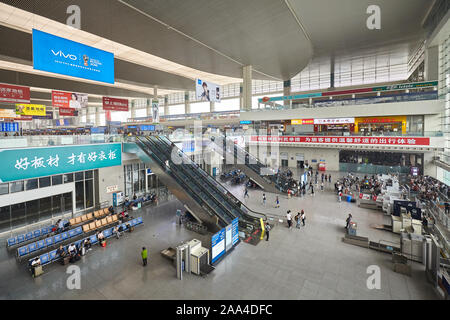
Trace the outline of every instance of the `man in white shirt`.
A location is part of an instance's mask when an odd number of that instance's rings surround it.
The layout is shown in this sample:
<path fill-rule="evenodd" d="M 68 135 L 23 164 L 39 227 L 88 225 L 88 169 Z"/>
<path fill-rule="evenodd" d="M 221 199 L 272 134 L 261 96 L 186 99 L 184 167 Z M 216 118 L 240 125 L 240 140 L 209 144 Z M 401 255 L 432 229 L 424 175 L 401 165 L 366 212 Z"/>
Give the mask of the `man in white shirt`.
<path fill-rule="evenodd" d="M 71 255 L 75 255 L 77 250 L 76 251 L 76 247 L 73 243 L 69 245 L 68 250 L 69 254 Z"/>
<path fill-rule="evenodd" d="M 288 228 L 291 228 L 292 223 L 292 219 L 291 212 L 289 209 L 287 212 L 287 218 Z"/>

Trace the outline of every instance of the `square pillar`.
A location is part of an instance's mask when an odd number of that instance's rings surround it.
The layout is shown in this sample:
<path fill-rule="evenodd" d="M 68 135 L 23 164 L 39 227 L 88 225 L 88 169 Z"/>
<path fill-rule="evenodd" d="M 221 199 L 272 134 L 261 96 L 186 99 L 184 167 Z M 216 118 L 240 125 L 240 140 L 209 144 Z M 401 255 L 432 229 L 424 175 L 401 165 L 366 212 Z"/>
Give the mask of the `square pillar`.
<path fill-rule="evenodd" d="M 242 103 L 243 103 L 241 107 L 242 110 L 251 111 L 252 107 L 252 66 L 247 66 L 243 67 L 243 82 Z"/>

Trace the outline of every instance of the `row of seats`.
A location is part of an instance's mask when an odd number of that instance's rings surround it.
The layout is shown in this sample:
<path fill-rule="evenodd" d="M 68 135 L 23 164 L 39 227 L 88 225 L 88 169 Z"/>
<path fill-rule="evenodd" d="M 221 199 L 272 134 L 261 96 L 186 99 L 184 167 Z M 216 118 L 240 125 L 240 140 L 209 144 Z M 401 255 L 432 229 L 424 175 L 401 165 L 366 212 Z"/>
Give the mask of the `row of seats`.
<path fill-rule="evenodd" d="M 18 248 L 17 251 L 17 256 L 18 258 L 22 257 L 39 250 L 55 245 L 68 239 L 76 237 L 83 233 L 82 227 L 77 227 L 77 228 L 43 239 Z"/>
<path fill-rule="evenodd" d="M 75 226 L 80 224 L 91 220 L 95 218 L 98 219 L 99 219 L 109 214 L 109 212 L 108 208 L 104 208 L 93 212 L 94 213 L 89 213 L 69 220 L 70 226 Z"/>
<path fill-rule="evenodd" d="M 7 239 L 7 247 L 11 247 L 30 240 L 34 239 L 50 234 L 55 226 L 53 225 L 52 225 L 48 227 L 42 227 L 44 228 L 34 230 L 25 234 L 19 235 L 16 237 L 14 237 Z M 64 221 L 65 223 L 68 221 Z"/>
<path fill-rule="evenodd" d="M 88 232 L 93 231 L 108 225 L 114 223 L 118 221 L 118 215 L 111 215 L 113 216 L 109 216 L 100 220 L 97 220 L 93 222 L 83 225 L 82 228 L 85 233 Z"/>
<path fill-rule="evenodd" d="M 58 254 L 56 249 L 46 253 L 39 256 L 41 262 L 41 266 L 46 265 L 58 260 L 59 258 Z M 137 226 L 143 224 L 143 217 L 139 217 L 122 224 L 123 231 L 126 231 L 128 229 L 127 224 L 131 227 Z M 73 243 L 79 248 L 81 243 L 89 237 L 92 245 L 98 243 L 98 239 L 96 234 L 89 236 Z M 103 234 L 106 238 L 110 238 L 113 234 L 114 227 L 103 230 Z M 34 257 L 28 261 L 29 264 L 38 257 Z M 68 245 L 63 247 L 66 252 Z"/>

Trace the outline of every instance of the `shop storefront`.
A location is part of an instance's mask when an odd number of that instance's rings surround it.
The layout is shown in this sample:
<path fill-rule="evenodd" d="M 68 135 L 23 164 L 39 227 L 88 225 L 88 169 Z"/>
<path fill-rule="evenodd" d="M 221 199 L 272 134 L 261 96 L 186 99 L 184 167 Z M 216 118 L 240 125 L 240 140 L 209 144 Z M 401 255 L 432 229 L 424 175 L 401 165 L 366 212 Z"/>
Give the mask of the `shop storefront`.
<path fill-rule="evenodd" d="M 407 128 L 407 116 L 387 116 L 385 117 L 376 117 L 356 118 L 355 120 L 354 133 L 360 133 L 364 135 L 382 134 L 395 133 L 399 133 L 406 134 Z"/>
<path fill-rule="evenodd" d="M 350 133 L 354 131 L 355 118 L 326 118 L 324 119 L 314 119 L 314 132 L 320 132 L 328 134 L 341 136 L 342 135 L 350 135 Z"/>

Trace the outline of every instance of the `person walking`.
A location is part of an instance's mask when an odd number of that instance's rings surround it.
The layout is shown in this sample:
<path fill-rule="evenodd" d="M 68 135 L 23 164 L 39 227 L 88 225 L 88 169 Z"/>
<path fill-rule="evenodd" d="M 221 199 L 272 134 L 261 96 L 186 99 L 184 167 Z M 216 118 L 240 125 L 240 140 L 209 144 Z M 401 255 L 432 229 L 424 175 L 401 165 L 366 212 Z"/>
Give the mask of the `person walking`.
<path fill-rule="evenodd" d="M 266 203 L 266 196 L 264 192 L 263 194 L 263 204 L 265 207 Z"/>
<path fill-rule="evenodd" d="M 147 247 L 143 247 L 141 252 L 141 256 L 143 261 L 143 266 L 146 266 L 147 264 L 148 252 L 146 248 Z"/>
<path fill-rule="evenodd" d="M 301 219 L 303 226 L 305 226 L 305 222 L 306 218 L 304 210 L 302 210 L 301 213 Z"/>
<path fill-rule="evenodd" d="M 288 227 L 290 230 L 292 223 L 292 221 L 291 210 L 288 210 L 287 213 L 287 219 Z"/>
<path fill-rule="evenodd" d="M 271 229 L 271 227 L 268 222 L 265 222 L 265 227 L 266 237 L 266 241 L 269 241 L 269 233 Z"/>
<path fill-rule="evenodd" d="M 331 183 L 331 174 L 329 174 L 328 178 L 328 182 Z"/>
<path fill-rule="evenodd" d="M 353 215 L 349 214 L 346 220 L 346 225 L 345 229 L 348 229 L 352 220 L 352 216 Z"/>
<path fill-rule="evenodd" d="M 245 197 L 249 198 L 248 192 L 248 188 L 246 187 L 245 186 L 244 199 L 247 198 Z"/>
<path fill-rule="evenodd" d="M 311 196 L 315 196 L 314 190 L 314 186 L 312 185 L 310 186 L 311 192 Z"/>
<path fill-rule="evenodd" d="M 295 218 L 296 222 L 296 228 L 300 229 L 301 216 L 302 215 L 298 212 Z"/>
<path fill-rule="evenodd" d="M 280 203 L 279 198 L 280 197 L 276 196 L 276 203 L 275 208 L 279 208 L 280 207 Z"/>
<path fill-rule="evenodd" d="M 340 190 L 338 196 L 338 201 L 341 202 L 342 194 L 342 193 Z"/>
<path fill-rule="evenodd" d="M 323 193 L 324 189 L 324 184 L 322 181 L 321 186 L 321 190 Z"/>

